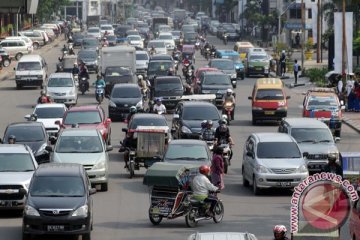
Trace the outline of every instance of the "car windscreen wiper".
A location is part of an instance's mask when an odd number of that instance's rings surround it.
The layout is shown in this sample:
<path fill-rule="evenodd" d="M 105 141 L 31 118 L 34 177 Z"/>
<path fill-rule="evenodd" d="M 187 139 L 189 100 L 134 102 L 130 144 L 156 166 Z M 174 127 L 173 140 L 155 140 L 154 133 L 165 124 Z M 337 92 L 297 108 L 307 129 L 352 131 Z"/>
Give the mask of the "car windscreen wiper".
<path fill-rule="evenodd" d="M 303 141 L 299 141 L 299 143 L 303 143 L 308 142 L 315 143 L 315 141 L 313 140 L 301 140 Z"/>
<path fill-rule="evenodd" d="M 331 140 L 327 139 L 323 139 L 325 140 L 321 140 L 318 142 L 331 142 Z"/>

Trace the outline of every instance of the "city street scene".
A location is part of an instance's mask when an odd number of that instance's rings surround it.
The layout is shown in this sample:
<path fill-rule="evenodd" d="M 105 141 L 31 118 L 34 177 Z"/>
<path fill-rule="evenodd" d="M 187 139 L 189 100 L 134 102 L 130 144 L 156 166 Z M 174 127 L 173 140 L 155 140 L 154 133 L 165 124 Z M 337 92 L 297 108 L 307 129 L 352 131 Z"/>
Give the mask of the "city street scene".
<path fill-rule="evenodd" d="M 196 0 L 26 0 L 20 1 L 0 1 L 0 177 L 0 240 L 58 239 L 101 240 L 301 240 L 360 240 L 360 2 L 356 0 Z"/>

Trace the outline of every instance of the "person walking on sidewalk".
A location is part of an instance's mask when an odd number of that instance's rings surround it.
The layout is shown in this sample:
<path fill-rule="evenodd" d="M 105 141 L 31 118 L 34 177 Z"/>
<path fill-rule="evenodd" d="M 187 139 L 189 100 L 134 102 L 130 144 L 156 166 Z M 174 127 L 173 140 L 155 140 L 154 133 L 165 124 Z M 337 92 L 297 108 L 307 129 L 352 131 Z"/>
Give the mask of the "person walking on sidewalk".
<path fill-rule="evenodd" d="M 297 84 L 298 74 L 299 70 L 300 72 L 300 68 L 299 64 L 298 64 L 296 59 L 295 59 L 293 68 L 294 72 L 295 84 Z"/>
<path fill-rule="evenodd" d="M 354 103 L 356 96 L 354 89 L 355 80 L 354 82 L 353 78 L 353 74 L 351 72 L 349 75 L 349 78 L 346 83 L 346 87 L 347 103 L 347 111 L 353 111 L 354 109 Z"/>
<path fill-rule="evenodd" d="M 281 56 L 280 59 L 280 72 L 281 76 L 284 76 L 286 71 L 286 59 L 285 50 L 282 50 Z"/>

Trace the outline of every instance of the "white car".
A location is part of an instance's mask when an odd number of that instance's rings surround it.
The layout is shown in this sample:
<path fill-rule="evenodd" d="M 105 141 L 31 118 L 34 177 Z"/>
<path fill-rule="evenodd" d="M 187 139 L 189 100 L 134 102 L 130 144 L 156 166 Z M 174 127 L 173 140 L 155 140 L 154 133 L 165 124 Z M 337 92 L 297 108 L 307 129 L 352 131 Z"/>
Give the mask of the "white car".
<path fill-rule="evenodd" d="M 49 77 L 46 88 L 47 94 L 57 103 L 63 103 L 68 106 L 77 104 L 78 95 L 77 94 L 77 85 L 71 73 L 61 72 L 57 73 L 52 73 Z"/>
<path fill-rule="evenodd" d="M 89 28 L 88 28 L 87 32 L 87 36 L 92 37 L 99 38 L 97 39 L 101 38 L 101 36 L 100 29 L 97 27 L 91 27 Z"/>
<path fill-rule="evenodd" d="M 143 49 L 144 47 L 144 43 L 140 35 L 130 35 L 128 36 L 127 37 L 128 41 L 131 46 L 137 47 Z"/>
<path fill-rule="evenodd" d="M 149 42 L 147 46 L 148 51 L 150 51 L 153 46 L 155 50 L 155 54 L 167 54 L 167 50 L 166 45 L 164 41 L 165 40 L 153 40 L 149 41 Z"/>
<path fill-rule="evenodd" d="M 102 37 L 105 33 L 106 32 L 110 35 L 114 35 L 114 29 L 112 25 L 110 24 L 105 24 L 100 26 L 100 32 Z"/>
<path fill-rule="evenodd" d="M 163 40 L 165 42 L 167 50 L 173 50 L 175 46 L 175 42 L 172 34 L 168 32 L 164 33 L 166 32 L 161 32 L 159 35 L 158 40 Z"/>
<path fill-rule="evenodd" d="M 149 59 L 150 59 L 149 55 L 147 51 L 136 51 L 136 72 L 142 74 L 147 72 L 148 65 L 149 63 Z"/>
<path fill-rule="evenodd" d="M 240 232 L 206 232 L 202 233 L 195 233 L 190 235 L 187 239 L 190 240 L 215 240 L 213 239 L 222 240 L 257 240 L 256 236 L 253 234 L 245 232 L 244 233 Z"/>
<path fill-rule="evenodd" d="M 26 115 L 25 118 L 27 120 L 34 120 L 38 122 L 42 122 L 49 136 L 56 136 L 60 129 L 59 125 L 54 123 L 57 121 L 61 121 L 67 109 L 65 105 L 60 103 L 48 103 L 44 104 L 37 104 L 32 114 Z"/>

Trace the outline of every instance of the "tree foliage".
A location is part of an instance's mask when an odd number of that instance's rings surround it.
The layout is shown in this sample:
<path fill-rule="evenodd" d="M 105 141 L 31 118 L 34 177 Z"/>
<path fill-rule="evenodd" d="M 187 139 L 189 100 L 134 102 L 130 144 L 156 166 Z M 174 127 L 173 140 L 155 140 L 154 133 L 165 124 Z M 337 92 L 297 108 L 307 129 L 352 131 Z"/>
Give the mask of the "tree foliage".
<path fill-rule="evenodd" d="M 55 12 L 59 11 L 61 6 L 64 6 L 69 4 L 71 2 L 68 0 L 39 0 L 38 5 L 37 13 L 36 15 L 40 21 L 45 21 L 50 19 L 52 14 Z"/>

